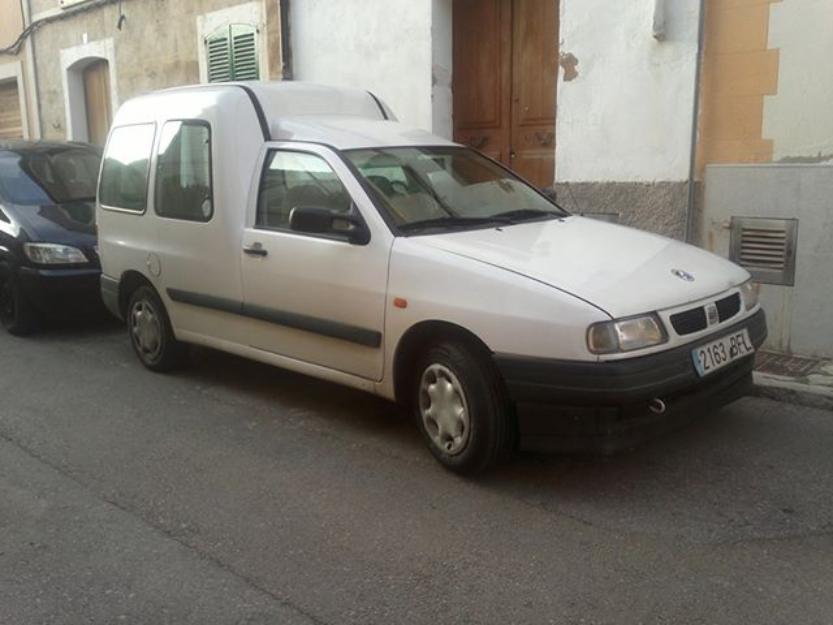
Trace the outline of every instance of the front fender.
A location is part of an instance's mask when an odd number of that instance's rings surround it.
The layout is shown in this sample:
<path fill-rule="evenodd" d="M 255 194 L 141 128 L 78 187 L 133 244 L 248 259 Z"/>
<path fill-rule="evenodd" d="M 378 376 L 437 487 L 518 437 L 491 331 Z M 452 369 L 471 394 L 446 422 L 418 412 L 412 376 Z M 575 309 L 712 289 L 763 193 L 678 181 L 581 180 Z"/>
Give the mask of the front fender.
<path fill-rule="evenodd" d="M 407 238 L 396 238 L 391 256 L 385 320 L 385 371 L 382 394 L 392 396 L 393 362 L 399 340 L 412 327 L 422 322 L 434 320 L 459 326 L 476 336 L 491 352 L 521 356 L 584 361 L 593 361 L 597 358 L 587 350 L 586 329 L 593 323 L 610 319 L 605 312 L 574 296 L 522 275 L 468 258 L 414 243 Z"/>

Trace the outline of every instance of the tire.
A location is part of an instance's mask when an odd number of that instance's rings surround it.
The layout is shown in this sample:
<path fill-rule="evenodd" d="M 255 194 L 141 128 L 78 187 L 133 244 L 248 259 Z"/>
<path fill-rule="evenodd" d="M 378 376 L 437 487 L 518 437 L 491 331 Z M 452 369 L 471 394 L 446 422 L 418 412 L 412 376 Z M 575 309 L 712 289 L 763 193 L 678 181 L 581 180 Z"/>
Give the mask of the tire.
<path fill-rule="evenodd" d="M 452 340 L 445 340 L 431 345 L 418 360 L 412 388 L 412 408 L 419 428 L 434 457 L 447 469 L 465 475 L 474 475 L 494 466 L 511 452 L 514 430 L 514 422 L 512 408 L 506 397 L 502 381 L 488 355 L 467 342 Z"/>
<path fill-rule="evenodd" d="M 8 275 L 0 284 L 0 323 L 11 335 L 22 336 L 30 335 L 34 331 L 37 321 L 36 312 L 20 288 L 13 275 Z"/>
<path fill-rule="evenodd" d="M 187 358 L 187 345 L 176 340 L 171 324 L 163 303 L 154 289 L 148 286 L 140 286 L 131 295 L 127 310 L 126 319 L 128 334 L 135 353 L 146 368 L 156 372 L 168 372 L 183 366 Z"/>

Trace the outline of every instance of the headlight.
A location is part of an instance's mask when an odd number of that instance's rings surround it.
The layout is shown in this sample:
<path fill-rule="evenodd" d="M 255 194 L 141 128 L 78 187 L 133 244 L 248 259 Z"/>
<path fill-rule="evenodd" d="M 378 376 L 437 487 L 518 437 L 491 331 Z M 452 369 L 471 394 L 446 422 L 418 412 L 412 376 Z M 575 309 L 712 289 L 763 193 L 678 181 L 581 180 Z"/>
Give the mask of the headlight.
<path fill-rule="evenodd" d="M 661 321 L 656 314 L 642 316 L 597 323 L 589 327 L 587 338 L 588 346 L 591 352 L 598 354 L 605 354 L 631 351 L 664 343 L 668 338 Z"/>
<path fill-rule="evenodd" d="M 759 285 L 749 280 L 741 285 L 740 288 L 741 295 L 746 311 L 753 309 L 758 304 L 759 294 Z"/>
<path fill-rule="evenodd" d="M 57 244 L 45 243 L 24 243 L 24 250 L 27 257 L 34 263 L 46 265 L 73 264 L 80 264 L 87 263 L 88 260 L 81 250 L 74 247 Z"/>

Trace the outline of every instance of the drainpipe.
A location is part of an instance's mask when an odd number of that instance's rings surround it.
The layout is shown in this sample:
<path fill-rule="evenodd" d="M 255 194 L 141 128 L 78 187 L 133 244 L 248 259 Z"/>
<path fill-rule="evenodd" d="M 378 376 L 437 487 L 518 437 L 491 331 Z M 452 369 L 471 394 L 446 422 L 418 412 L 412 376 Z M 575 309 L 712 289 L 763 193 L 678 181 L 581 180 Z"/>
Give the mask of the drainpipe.
<path fill-rule="evenodd" d="M 31 127 L 34 120 L 34 139 L 39 140 L 42 138 L 43 134 L 39 93 L 39 85 L 36 58 L 36 54 L 34 36 L 33 32 L 29 38 L 26 54 L 27 58 L 27 64 L 29 69 L 27 78 L 30 78 L 31 88 L 27 90 L 27 99 L 33 98 L 33 107 L 29 110 L 33 110 L 35 119 L 27 121 Z M 20 5 L 24 20 L 24 29 L 29 27 L 31 23 L 31 0 L 20 0 Z M 29 106 L 29 102 L 26 102 L 26 106 Z"/>
<path fill-rule="evenodd" d="M 293 80 L 292 46 L 290 40 L 290 0 L 279 0 L 280 15 L 282 71 L 282 80 Z"/>
<path fill-rule="evenodd" d="M 688 193 L 685 224 L 685 241 L 692 242 L 694 225 L 696 190 L 696 167 L 697 143 L 699 127 L 701 74 L 704 43 L 705 19 L 705 0 L 700 0 L 697 47 L 696 67 L 695 71 L 693 97 L 690 148 L 690 157 L 688 183 Z"/>

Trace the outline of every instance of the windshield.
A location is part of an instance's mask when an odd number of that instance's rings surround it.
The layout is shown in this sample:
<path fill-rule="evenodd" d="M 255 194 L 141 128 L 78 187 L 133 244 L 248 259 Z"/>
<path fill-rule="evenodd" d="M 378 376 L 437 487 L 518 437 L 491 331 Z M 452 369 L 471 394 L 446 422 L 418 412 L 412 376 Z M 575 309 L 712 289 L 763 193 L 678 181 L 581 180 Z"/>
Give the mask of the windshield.
<path fill-rule="evenodd" d="M 0 194 L 10 202 L 23 205 L 35 205 L 54 204 L 95 199 L 100 159 L 100 154 L 89 148 L 71 147 L 66 149 L 44 150 L 18 153 L 8 151 L 0 152 Z"/>
<path fill-rule="evenodd" d="M 512 173 L 470 149 L 459 147 L 406 147 L 385 149 L 379 148 L 345 151 L 346 155 L 375 192 L 383 208 L 398 227 L 404 232 L 417 232 L 429 229 L 444 229 L 564 217 L 566 213 Z"/>

